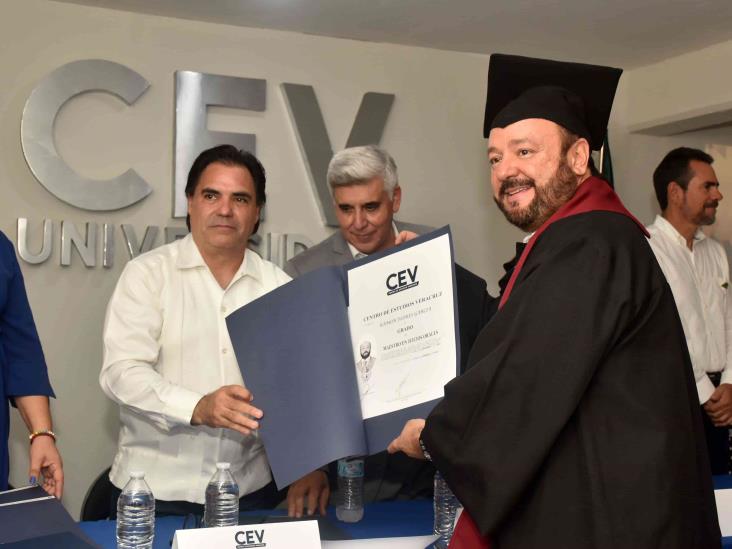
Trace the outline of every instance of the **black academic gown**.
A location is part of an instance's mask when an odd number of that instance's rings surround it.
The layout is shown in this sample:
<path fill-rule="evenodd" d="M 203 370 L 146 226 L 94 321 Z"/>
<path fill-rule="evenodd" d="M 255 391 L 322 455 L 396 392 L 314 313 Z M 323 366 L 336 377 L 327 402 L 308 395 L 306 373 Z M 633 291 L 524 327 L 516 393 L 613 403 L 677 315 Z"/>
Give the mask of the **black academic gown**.
<path fill-rule="evenodd" d="M 447 384 L 445 398 L 428 417 L 422 438 L 434 461 L 483 534 L 489 536 L 494 548 L 703 548 L 720 546 L 720 534 L 691 364 L 672 294 L 642 233 L 630 218 L 611 212 L 590 212 L 558 220 L 540 236 L 517 277 L 509 300 L 476 339 L 467 373 Z"/>

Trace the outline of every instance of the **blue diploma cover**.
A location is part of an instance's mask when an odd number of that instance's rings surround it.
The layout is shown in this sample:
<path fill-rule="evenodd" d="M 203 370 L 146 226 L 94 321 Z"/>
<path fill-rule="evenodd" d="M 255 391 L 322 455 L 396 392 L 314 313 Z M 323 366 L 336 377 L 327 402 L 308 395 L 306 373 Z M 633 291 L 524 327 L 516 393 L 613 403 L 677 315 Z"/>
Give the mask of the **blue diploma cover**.
<path fill-rule="evenodd" d="M 264 412 L 259 431 L 279 489 L 326 464 L 345 456 L 368 455 L 383 451 L 409 418 L 425 418 L 442 396 L 444 384 L 457 374 L 459 361 L 458 333 L 452 239 L 447 226 L 396 247 L 341 267 L 327 267 L 306 274 L 244 306 L 227 317 L 228 331 L 246 384 L 254 396 L 254 404 Z"/>

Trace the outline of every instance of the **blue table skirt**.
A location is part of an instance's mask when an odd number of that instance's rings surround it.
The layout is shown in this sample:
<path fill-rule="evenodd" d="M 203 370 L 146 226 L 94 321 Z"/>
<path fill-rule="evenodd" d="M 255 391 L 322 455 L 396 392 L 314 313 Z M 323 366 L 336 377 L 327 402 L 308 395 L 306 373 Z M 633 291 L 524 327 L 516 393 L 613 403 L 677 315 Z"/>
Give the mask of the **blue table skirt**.
<path fill-rule="evenodd" d="M 327 517 L 354 539 L 389 537 L 424 536 L 432 533 L 433 525 L 433 509 L 431 500 L 413 500 L 411 501 L 379 502 L 365 505 L 364 519 L 356 523 L 345 523 L 336 520 L 334 508 L 328 507 Z M 80 527 L 93 541 L 105 549 L 116 549 L 116 521 L 97 521 L 95 522 L 81 522 Z M 174 532 L 184 526 L 184 517 L 163 517 L 156 519 L 154 544 L 153 549 L 170 549 Z M 246 515 L 287 515 L 285 510 L 263 511 L 242 514 L 239 522 L 244 523 Z M 194 526 L 190 519 L 185 526 L 189 528 Z"/>
<path fill-rule="evenodd" d="M 433 521 L 432 500 L 414 500 L 412 501 L 380 502 L 366 505 L 363 521 L 356 523 L 344 523 L 336 520 L 334 507 L 328 508 L 328 518 L 355 539 L 428 535 L 432 533 Z M 94 541 L 104 548 L 116 549 L 115 528 L 115 521 L 80 522 L 81 529 Z M 164 517 L 156 519 L 154 549 L 169 549 L 175 530 L 182 528 L 185 520 L 181 517 Z M 732 489 L 732 475 L 714 476 L 714 489 Z M 732 549 L 732 537 L 725 537 L 722 545 L 726 549 Z M 272 515 L 282 515 L 287 514 L 283 509 L 265 512 Z M 262 512 L 255 512 L 254 515 L 262 515 Z M 193 528 L 193 523 L 185 526 Z M 242 522 L 247 514 L 243 513 Z"/>
<path fill-rule="evenodd" d="M 713 477 L 714 488 L 715 490 L 724 489 L 728 489 L 732 488 L 732 475 L 719 475 Z"/>

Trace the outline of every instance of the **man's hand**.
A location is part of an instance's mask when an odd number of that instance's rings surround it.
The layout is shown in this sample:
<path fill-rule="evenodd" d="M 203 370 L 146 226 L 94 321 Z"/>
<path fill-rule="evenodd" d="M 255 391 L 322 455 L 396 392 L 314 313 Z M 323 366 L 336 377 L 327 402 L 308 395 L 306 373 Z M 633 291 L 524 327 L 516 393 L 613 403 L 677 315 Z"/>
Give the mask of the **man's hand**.
<path fill-rule="evenodd" d="M 328 478 L 325 472 L 321 470 L 317 470 L 308 474 L 291 484 L 288 490 L 287 498 L 288 508 L 288 516 L 299 518 L 303 516 L 305 499 L 307 497 L 307 504 L 306 511 L 308 515 L 313 515 L 317 508 L 323 517 L 326 513 L 326 508 L 330 493 Z"/>
<path fill-rule="evenodd" d="M 408 457 L 425 460 L 424 454 L 419 443 L 419 437 L 425 425 L 425 419 L 412 419 L 406 423 L 400 435 L 390 443 L 387 449 L 389 453 L 404 452 Z"/>
<path fill-rule="evenodd" d="M 62 460 L 56 446 L 53 438 L 48 436 L 36 436 L 30 445 L 30 459 L 29 476 L 31 484 L 40 483 L 40 476 L 43 475 L 43 484 L 41 485 L 48 494 L 60 499 L 63 493 L 64 478 L 63 465 Z"/>
<path fill-rule="evenodd" d="M 721 427 L 727 426 L 732 424 L 732 384 L 721 384 L 715 390 L 709 399 L 704 405 L 704 409 L 716 427 Z"/>
<path fill-rule="evenodd" d="M 413 239 L 417 237 L 417 233 L 410 231 L 405 230 L 398 233 L 395 238 L 395 247 L 403 243 Z"/>
<path fill-rule="evenodd" d="M 263 412 L 250 404 L 253 398 L 252 394 L 242 386 L 236 385 L 224 386 L 202 398 L 195 407 L 191 419 L 191 425 L 205 425 L 216 428 L 228 428 L 239 432 L 244 435 L 248 435 L 260 426 L 256 419 L 262 419 Z"/>

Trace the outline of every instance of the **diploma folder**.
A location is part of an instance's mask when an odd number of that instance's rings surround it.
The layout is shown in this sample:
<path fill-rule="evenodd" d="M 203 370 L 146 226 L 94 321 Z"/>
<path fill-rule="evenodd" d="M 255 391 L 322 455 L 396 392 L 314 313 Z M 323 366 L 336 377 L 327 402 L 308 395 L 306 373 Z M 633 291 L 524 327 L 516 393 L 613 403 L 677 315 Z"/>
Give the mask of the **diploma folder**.
<path fill-rule="evenodd" d="M 70 549 L 97 548 L 98 546 L 89 540 L 66 510 L 58 499 L 48 495 L 39 485 L 0 492 L 0 547 L 24 549 L 57 547 Z"/>
<path fill-rule="evenodd" d="M 258 432 L 264 445 L 276 484 L 282 488 L 324 465 L 343 457 L 369 455 L 383 451 L 401 431 L 406 421 L 413 418 L 425 418 L 444 394 L 444 384 L 458 373 L 459 347 L 453 247 L 449 227 L 444 227 L 398 246 L 339 267 L 326 267 L 303 275 L 233 312 L 226 319 L 231 341 L 246 385 L 254 396 L 253 404 L 264 411 Z M 448 373 L 430 388 L 433 399 L 364 419 L 349 317 L 349 279 L 356 280 L 356 274 L 368 280 L 373 270 L 375 276 L 383 274 L 384 284 L 379 280 L 374 302 L 401 303 L 395 309 L 426 299 L 418 284 L 427 289 L 430 274 L 442 273 L 442 280 L 447 280 L 439 306 L 447 316 L 448 333 L 442 335 L 444 352 L 449 352 Z M 393 347 L 403 344 L 398 342 L 380 346 L 376 354 L 394 354 Z M 406 268 L 394 271 L 390 266 L 403 264 Z M 404 338 L 403 343 L 418 339 L 420 335 Z M 350 292 L 362 292 L 362 286 L 350 288 Z M 364 295 L 360 293 L 358 301 L 364 303 Z"/>

